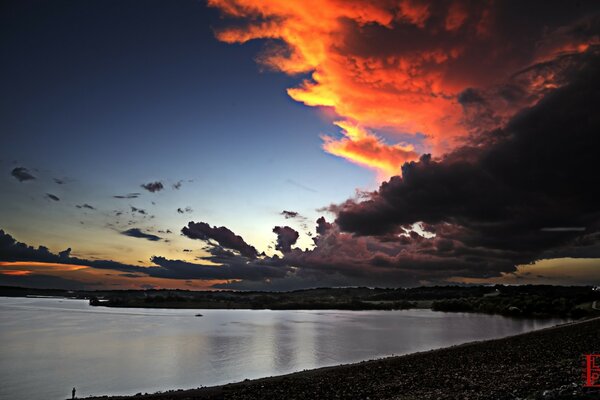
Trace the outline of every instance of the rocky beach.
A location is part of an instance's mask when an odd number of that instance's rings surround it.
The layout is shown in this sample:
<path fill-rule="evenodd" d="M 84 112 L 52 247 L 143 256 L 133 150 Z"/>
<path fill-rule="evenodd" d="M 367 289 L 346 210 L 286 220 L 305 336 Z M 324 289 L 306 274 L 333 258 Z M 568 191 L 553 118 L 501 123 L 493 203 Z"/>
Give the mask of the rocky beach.
<path fill-rule="evenodd" d="M 584 355 L 599 352 L 600 317 L 500 339 L 470 343 L 426 352 L 300 372 L 287 375 L 240 382 L 220 386 L 118 397 L 94 397 L 87 400 L 121 400 L 130 399 L 175 400 L 266 399 L 417 399 L 421 400 L 438 399 L 595 399 L 600 398 L 600 388 L 584 388 Z"/>

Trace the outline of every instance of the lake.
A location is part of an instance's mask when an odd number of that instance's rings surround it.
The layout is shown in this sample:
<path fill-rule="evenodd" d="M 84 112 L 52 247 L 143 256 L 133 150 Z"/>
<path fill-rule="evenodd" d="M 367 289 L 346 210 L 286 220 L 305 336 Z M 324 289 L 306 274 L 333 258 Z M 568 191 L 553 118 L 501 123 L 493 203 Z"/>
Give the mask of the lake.
<path fill-rule="evenodd" d="M 471 341 L 502 337 L 567 322 L 561 319 L 532 320 L 480 314 L 435 312 L 428 310 L 378 311 L 334 311 L 206 310 L 139 309 L 92 307 L 84 300 L 49 298 L 0 298 L 0 398 L 15 400 L 54 400 L 70 398 L 72 386 L 77 387 L 77 396 L 108 394 L 127 394 L 214 385 L 314 368 L 433 349 Z"/>

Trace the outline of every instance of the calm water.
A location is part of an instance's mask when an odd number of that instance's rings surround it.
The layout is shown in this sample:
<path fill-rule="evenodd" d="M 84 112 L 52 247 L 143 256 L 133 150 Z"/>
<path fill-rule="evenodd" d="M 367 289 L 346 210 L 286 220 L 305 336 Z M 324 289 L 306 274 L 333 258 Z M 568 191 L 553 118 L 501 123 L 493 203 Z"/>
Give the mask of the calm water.
<path fill-rule="evenodd" d="M 428 310 L 384 311 L 276 311 L 254 310 L 202 310 L 203 317 L 195 317 L 196 310 L 136 309 L 113 309 L 93 307 L 80 300 L 0 297 L 0 398 L 13 400 L 62 399 L 69 397 L 71 388 L 76 385 L 78 396 L 102 394 L 126 394 L 213 385 L 318 367 L 426 350 L 470 341 L 506 336 L 557 324 L 565 320 L 536 321 L 475 314 L 433 312 Z"/>

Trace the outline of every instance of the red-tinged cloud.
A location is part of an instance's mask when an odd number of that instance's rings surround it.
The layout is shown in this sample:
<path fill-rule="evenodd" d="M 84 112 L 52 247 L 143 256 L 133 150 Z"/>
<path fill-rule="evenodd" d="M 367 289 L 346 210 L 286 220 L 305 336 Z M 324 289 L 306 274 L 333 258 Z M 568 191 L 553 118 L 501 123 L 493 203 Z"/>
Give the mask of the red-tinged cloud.
<path fill-rule="evenodd" d="M 311 76 L 288 90 L 290 97 L 309 106 L 332 108 L 342 122 L 365 132 L 382 128 L 403 134 L 425 134 L 428 145 L 436 157 L 456 147 L 466 135 L 501 126 L 517 111 L 536 102 L 548 91 L 561 86 L 562 57 L 586 52 L 599 43 L 596 30 L 598 6 L 593 1 L 576 7 L 564 2 L 481 1 L 351 0 L 209 0 L 207 4 L 220 10 L 224 16 L 241 21 L 235 24 L 227 22 L 225 26 L 216 30 L 217 39 L 230 43 L 242 43 L 257 39 L 267 39 L 266 49 L 258 58 L 258 62 L 268 68 L 292 75 L 303 73 Z M 400 174 L 399 164 L 419 158 L 413 153 L 384 143 L 371 134 L 370 140 L 346 135 L 339 139 L 325 137 L 324 150 L 377 170 L 384 176 Z M 486 103 L 468 107 L 459 101 L 460 94 L 469 89 L 482 93 Z"/>
<path fill-rule="evenodd" d="M 401 144 L 389 145 L 376 135 L 357 125 L 353 125 L 347 122 L 339 121 L 334 123 L 341 128 L 344 138 L 338 139 L 328 136 L 323 137 L 324 142 L 323 147 L 327 152 L 346 159 L 359 165 L 374 169 L 384 178 L 398 174 L 401 169 L 402 164 L 408 161 L 412 161 L 418 159 L 418 155 L 414 150 L 414 146 L 407 144 Z"/>

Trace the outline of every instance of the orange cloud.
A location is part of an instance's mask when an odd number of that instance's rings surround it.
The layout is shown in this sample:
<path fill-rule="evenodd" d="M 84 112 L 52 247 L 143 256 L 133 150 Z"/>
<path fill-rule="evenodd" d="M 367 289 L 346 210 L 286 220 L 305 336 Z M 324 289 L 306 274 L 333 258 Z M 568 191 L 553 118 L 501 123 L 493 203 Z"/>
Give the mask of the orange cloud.
<path fill-rule="evenodd" d="M 450 31 L 454 31 L 460 28 L 463 24 L 468 16 L 467 12 L 464 7 L 459 1 L 450 5 L 445 21 L 445 26 L 446 30 Z"/>
<path fill-rule="evenodd" d="M 51 269 L 63 271 L 75 271 L 89 268 L 90 267 L 79 265 L 57 263 L 39 262 L 22 261 L 6 262 L 0 261 L 0 267 L 7 270 L 17 268 L 21 268 L 26 267 L 32 271 L 51 268 Z"/>
<path fill-rule="evenodd" d="M 380 173 L 380 178 L 384 179 L 400 173 L 400 168 L 404 162 L 414 160 L 418 158 L 418 154 L 414 151 L 414 146 L 407 144 L 401 144 L 389 145 L 383 142 L 382 139 L 364 129 L 358 125 L 354 125 L 346 121 L 339 121 L 334 123 L 341 128 L 344 138 L 337 140 L 328 136 L 323 136 L 324 142 L 323 148 L 330 153 L 344 158 L 354 163 L 374 169 Z"/>
<path fill-rule="evenodd" d="M 25 270 L 24 270 L 7 270 L 3 271 L 0 271 L 0 274 L 7 275 L 18 276 L 22 276 L 29 275 L 33 272 Z"/>
<path fill-rule="evenodd" d="M 538 61 L 536 44 L 549 36 L 548 22 L 541 19 L 535 11 L 521 33 L 514 25 L 514 18 L 526 18 L 520 9 L 497 2 L 470 1 L 364 0 L 208 0 L 208 5 L 220 9 L 224 15 L 247 21 L 244 25 L 229 26 L 216 31 L 217 38 L 228 43 L 242 43 L 256 39 L 270 40 L 267 50 L 257 58 L 263 66 L 288 74 L 310 73 L 310 77 L 287 91 L 292 99 L 314 107 L 331 107 L 343 125 L 345 137 L 339 141 L 326 137 L 323 148 L 327 151 L 356 163 L 377 169 L 382 175 L 397 174 L 402 162 L 417 158 L 413 150 L 406 151 L 403 145 L 388 146 L 364 129 L 384 129 L 404 134 L 424 134 L 433 153 L 440 154 L 456 146 L 472 129 L 471 124 L 477 124 L 477 118 L 465 118 L 459 96 L 466 88 L 484 88 L 505 83 L 514 73 Z M 524 104 L 520 101 L 517 106 L 503 105 L 503 112 L 513 113 Z M 578 41 L 574 47 L 560 47 L 577 52 L 588 50 Z M 347 128 L 350 124 L 363 132 L 358 140 Z M 572 42 L 569 29 L 561 28 L 569 34 L 562 35 Z M 531 95 L 530 103 L 537 99 Z"/>

